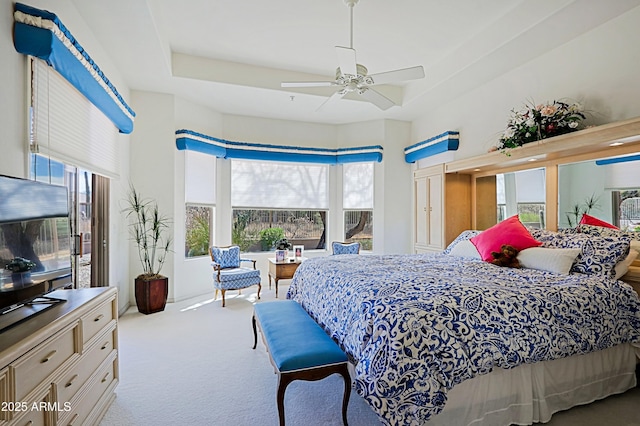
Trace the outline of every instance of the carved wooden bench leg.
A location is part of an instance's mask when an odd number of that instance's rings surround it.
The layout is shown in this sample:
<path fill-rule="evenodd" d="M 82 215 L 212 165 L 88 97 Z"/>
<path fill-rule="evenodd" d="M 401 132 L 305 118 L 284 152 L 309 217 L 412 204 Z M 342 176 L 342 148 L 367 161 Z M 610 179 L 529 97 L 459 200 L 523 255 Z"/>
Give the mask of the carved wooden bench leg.
<path fill-rule="evenodd" d="M 314 381 L 323 379 L 334 374 L 340 374 L 344 380 L 344 392 L 342 404 L 342 416 L 343 424 L 347 426 L 347 409 L 351 391 L 351 380 L 348 369 L 348 359 L 346 355 L 338 346 L 310 316 L 295 302 L 291 300 L 279 302 L 266 302 L 255 305 L 252 320 L 254 339 L 253 350 L 257 345 L 257 336 L 259 327 L 272 363 L 278 375 L 278 386 L 276 396 L 280 426 L 285 426 L 284 398 L 287 386 L 294 380 Z"/>

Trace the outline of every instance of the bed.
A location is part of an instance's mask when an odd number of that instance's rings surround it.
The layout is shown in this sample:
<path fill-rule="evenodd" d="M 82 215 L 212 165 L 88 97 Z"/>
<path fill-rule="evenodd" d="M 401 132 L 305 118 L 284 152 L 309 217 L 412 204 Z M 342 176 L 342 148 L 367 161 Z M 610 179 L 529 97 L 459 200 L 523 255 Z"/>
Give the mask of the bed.
<path fill-rule="evenodd" d="M 501 268 L 471 256 L 455 254 L 455 246 L 479 233 L 467 230 L 442 254 L 404 255 L 340 255 L 309 259 L 300 265 L 290 286 L 287 297 L 300 303 L 348 355 L 353 365 L 355 388 L 377 414 L 382 423 L 391 425 L 446 424 L 528 424 L 548 421 L 554 412 L 628 390 L 636 384 L 635 365 L 640 352 L 640 300 L 631 287 L 621 281 L 595 273 L 561 273 L 531 268 Z M 595 271 L 599 268 L 583 245 L 578 257 Z M 535 237 L 545 241 L 545 246 L 557 249 L 548 234 Z"/>

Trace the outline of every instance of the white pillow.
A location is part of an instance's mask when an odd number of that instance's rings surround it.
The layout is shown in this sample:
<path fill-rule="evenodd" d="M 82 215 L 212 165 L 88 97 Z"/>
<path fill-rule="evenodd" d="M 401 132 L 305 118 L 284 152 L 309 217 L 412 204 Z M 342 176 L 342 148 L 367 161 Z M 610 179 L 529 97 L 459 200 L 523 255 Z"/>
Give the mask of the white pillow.
<path fill-rule="evenodd" d="M 449 255 L 461 257 L 467 257 L 477 259 L 481 259 L 481 256 L 478 251 L 474 244 L 469 240 L 461 240 L 450 250 Z"/>
<path fill-rule="evenodd" d="M 580 248 L 561 249 L 540 247 L 532 247 L 519 252 L 517 258 L 523 268 L 535 269 L 562 274 L 568 275 L 571 269 L 573 263 L 577 257 L 581 252 Z"/>
<path fill-rule="evenodd" d="M 639 253 L 634 249 L 630 249 L 629 253 L 626 258 L 616 264 L 615 269 L 614 267 L 615 273 L 615 279 L 620 279 L 624 275 L 625 275 L 628 270 L 631 264 L 635 260 Z"/>

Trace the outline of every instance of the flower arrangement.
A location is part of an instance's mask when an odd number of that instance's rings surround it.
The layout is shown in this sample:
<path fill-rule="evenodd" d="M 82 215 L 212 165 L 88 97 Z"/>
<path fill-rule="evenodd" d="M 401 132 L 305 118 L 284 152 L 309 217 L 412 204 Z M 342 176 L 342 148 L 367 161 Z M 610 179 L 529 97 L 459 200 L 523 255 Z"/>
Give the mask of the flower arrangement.
<path fill-rule="evenodd" d="M 535 105 L 531 104 L 518 111 L 513 110 L 506 129 L 500 138 L 496 148 L 503 151 L 521 146 L 528 143 L 575 131 L 580 129 L 585 116 L 582 106 L 577 103 L 570 104 L 562 101 L 555 101 L 551 103 Z"/>

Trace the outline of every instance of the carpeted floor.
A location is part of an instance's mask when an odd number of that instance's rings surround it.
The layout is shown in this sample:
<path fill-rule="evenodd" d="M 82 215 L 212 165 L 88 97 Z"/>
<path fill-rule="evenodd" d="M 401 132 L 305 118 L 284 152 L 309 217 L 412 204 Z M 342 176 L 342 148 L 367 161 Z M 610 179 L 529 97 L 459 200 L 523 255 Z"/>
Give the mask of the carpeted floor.
<path fill-rule="evenodd" d="M 275 395 L 277 379 L 261 341 L 253 351 L 253 334 L 251 326 L 252 304 L 255 300 L 255 290 L 249 289 L 227 296 L 227 306 L 223 309 L 218 301 L 206 296 L 168 305 L 164 312 L 148 315 L 139 314 L 134 306 L 119 321 L 120 383 L 116 389 L 117 397 L 101 422 L 101 426 L 218 425 L 248 426 L 277 425 L 278 419 Z M 287 388 L 285 403 L 287 426 L 341 425 L 342 378 L 336 375 L 317 382 L 294 382 Z M 626 393 L 554 415 L 549 426 L 627 426 L 640 425 L 640 387 Z M 375 426 L 381 424 L 361 396 L 352 391 L 347 418 L 351 426 Z M 275 300 L 275 291 L 263 288 L 263 300 Z M 286 294 L 286 285 L 279 289 L 280 299 Z"/>

